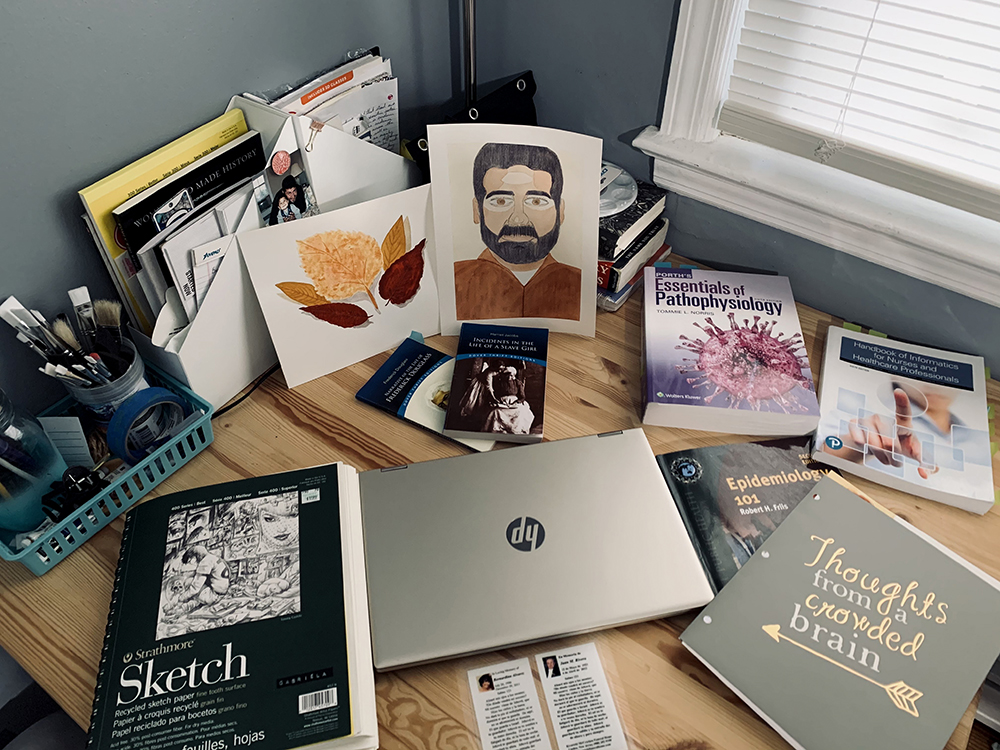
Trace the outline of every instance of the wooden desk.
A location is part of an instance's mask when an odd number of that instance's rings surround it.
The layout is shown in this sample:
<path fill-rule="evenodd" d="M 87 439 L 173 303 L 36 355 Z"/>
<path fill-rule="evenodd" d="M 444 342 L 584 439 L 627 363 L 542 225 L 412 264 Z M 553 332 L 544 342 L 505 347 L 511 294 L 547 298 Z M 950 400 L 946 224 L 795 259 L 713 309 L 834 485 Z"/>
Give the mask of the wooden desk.
<path fill-rule="evenodd" d="M 597 641 L 630 744 L 638 748 L 753 750 L 785 746 L 784 741 L 684 649 L 677 638 L 692 616 L 688 615 L 558 641 L 404 670 L 377 677 L 378 710 L 383 748 L 479 748 L 465 669 L 589 640 Z M 245 402 L 215 422 L 215 444 L 163 485 L 162 493 L 339 460 L 363 470 L 462 454 L 465 449 L 360 403 L 353 396 L 388 356 L 383 354 L 289 392 L 279 374 L 271 378 Z M 121 518 L 40 579 L 18 564 L 0 564 L 0 642 L 82 727 L 87 728 L 121 534 Z M 561 439 L 639 426 L 640 304 L 635 298 L 616 314 L 598 313 L 596 339 L 554 334 L 550 340 L 546 412 L 546 438 Z M 858 485 L 882 503 L 994 576 L 1000 576 L 1000 513 L 994 509 L 983 518 L 856 479 Z M 752 438 L 645 426 L 652 449 L 658 453 Z M 826 328 L 841 321 L 799 305 L 799 312 L 813 370 L 818 373 Z M 947 747 L 966 748 L 974 714 L 972 705 Z M 454 354 L 457 338 L 436 337 L 428 343 Z M 1000 403 L 1000 382 L 987 384 L 991 403 Z"/>

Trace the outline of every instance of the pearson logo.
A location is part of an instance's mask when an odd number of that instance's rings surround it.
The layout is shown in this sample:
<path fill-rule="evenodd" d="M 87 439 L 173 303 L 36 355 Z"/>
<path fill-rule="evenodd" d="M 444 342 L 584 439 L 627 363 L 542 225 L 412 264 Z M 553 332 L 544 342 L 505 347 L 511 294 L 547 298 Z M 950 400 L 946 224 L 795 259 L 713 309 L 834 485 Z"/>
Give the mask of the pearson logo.
<path fill-rule="evenodd" d="M 541 546 L 545 538 L 544 528 L 540 522 L 528 516 L 513 519 L 506 529 L 506 538 L 508 542 L 514 549 L 524 552 L 530 552 Z"/>

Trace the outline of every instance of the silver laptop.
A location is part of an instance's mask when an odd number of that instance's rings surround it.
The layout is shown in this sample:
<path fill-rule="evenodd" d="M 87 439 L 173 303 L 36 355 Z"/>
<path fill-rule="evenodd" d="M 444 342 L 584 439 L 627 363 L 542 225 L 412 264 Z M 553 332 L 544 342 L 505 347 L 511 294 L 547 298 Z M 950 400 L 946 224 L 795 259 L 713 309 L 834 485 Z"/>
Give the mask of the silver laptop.
<path fill-rule="evenodd" d="M 706 604 L 712 597 L 711 588 L 642 429 L 538 444 L 361 473 L 361 495 L 375 667 L 384 670 L 665 616 Z"/>

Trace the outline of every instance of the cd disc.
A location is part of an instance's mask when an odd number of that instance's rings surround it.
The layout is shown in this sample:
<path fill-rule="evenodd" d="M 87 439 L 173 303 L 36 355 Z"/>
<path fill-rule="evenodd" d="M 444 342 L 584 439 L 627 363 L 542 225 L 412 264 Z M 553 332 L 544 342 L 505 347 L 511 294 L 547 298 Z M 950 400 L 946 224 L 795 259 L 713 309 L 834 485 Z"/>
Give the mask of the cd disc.
<path fill-rule="evenodd" d="M 608 173 L 616 171 L 621 172 L 605 185 L 600 194 L 599 215 L 602 218 L 620 213 L 633 204 L 637 197 L 638 189 L 635 180 L 626 172 L 620 168 L 608 162 L 602 162 L 602 171 Z"/>

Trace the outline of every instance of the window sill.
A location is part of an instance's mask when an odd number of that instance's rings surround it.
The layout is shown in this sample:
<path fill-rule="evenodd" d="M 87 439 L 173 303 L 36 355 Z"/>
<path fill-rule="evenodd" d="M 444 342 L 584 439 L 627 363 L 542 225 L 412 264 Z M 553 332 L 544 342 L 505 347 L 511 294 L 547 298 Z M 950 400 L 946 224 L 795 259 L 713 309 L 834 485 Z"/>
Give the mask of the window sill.
<path fill-rule="evenodd" d="M 993 305 L 1000 306 L 1000 223 L 761 145 L 722 134 L 707 143 L 667 137 L 655 127 L 647 127 L 632 144 L 655 159 L 654 182 L 674 192 L 794 234 Z"/>

